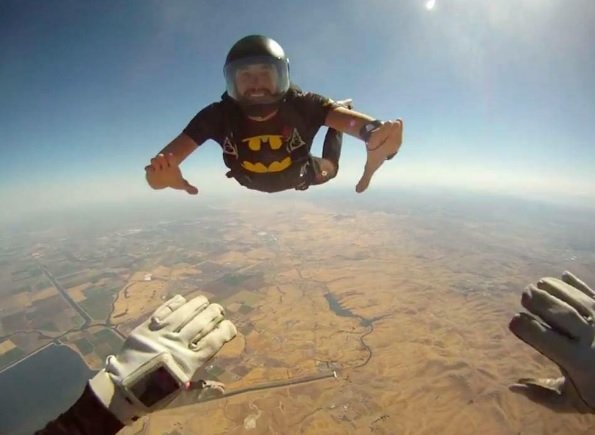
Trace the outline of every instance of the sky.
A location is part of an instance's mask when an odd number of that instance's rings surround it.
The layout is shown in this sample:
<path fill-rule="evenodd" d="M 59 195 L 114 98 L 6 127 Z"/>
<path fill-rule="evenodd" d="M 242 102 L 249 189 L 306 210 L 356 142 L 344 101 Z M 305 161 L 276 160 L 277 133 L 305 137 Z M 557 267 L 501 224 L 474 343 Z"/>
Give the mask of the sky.
<path fill-rule="evenodd" d="M 376 174 L 370 189 L 392 187 L 448 187 L 584 205 L 595 205 L 595 2 L 590 0 L 380 0 L 228 1 L 155 1 L 3 0 L 0 4 L 0 141 L 5 161 L 0 176 L 0 199 L 4 217 L 17 217 L 45 209 L 79 206 L 100 201 L 128 201 L 141 198 L 158 200 L 187 194 L 180 191 L 152 191 L 144 181 L 144 167 L 153 156 L 180 132 L 201 108 L 219 99 L 225 87 L 222 69 L 226 53 L 235 41 L 248 34 L 265 34 L 280 42 L 290 59 L 292 81 L 306 90 L 336 99 L 353 98 L 356 110 L 383 120 L 400 118 L 404 119 L 404 142 L 399 155 Z M 187 180 L 198 186 L 201 196 L 252 194 L 226 178 L 219 145 L 207 141 L 181 165 Z M 340 174 L 331 186 L 348 188 L 353 192 L 366 160 L 363 142 L 347 136 L 344 142 Z M 321 129 L 313 150 L 318 153 L 324 133 Z"/>

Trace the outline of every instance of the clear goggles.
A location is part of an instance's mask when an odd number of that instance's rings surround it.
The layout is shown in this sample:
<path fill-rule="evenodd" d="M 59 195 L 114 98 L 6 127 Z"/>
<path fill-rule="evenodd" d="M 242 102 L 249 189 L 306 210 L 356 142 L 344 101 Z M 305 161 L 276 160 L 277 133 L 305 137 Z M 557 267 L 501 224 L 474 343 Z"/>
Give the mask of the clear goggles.
<path fill-rule="evenodd" d="M 256 56 L 237 60 L 227 65 L 224 69 L 224 73 L 226 81 L 226 87 L 228 95 L 236 101 L 249 104 L 265 104 L 279 101 L 285 94 L 289 88 L 289 70 L 287 61 L 264 56 Z"/>

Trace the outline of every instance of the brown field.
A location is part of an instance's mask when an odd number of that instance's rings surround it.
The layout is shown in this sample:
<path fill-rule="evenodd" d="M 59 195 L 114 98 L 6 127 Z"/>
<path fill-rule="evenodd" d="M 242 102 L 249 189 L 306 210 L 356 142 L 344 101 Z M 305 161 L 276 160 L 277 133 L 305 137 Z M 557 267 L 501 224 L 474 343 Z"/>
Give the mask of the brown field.
<path fill-rule="evenodd" d="M 201 275 L 202 271 L 197 267 L 190 265 L 184 264 L 176 265 L 176 267 L 171 269 L 170 268 L 169 279 L 177 279 L 189 277 L 193 277 L 197 275 Z"/>
<path fill-rule="evenodd" d="M 118 325 L 139 319 L 144 317 L 158 307 L 163 301 L 167 293 L 167 283 L 164 281 L 144 281 L 133 278 L 139 274 L 135 274 L 125 287 L 128 297 L 124 297 L 124 290 L 119 294 L 112 313 L 112 322 Z M 144 276 L 144 272 L 139 275 Z"/>
<path fill-rule="evenodd" d="M 189 265 L 181 265 L 170 268 L 161 265 L 150 271 L 139 271 L 133 274 L 119 293 L 111 317 L 112 322 L 116 325 L 120 325 L 120 330 L 125 333 L 145 318 L 150 313 L 163 303 L 168 293 L 168 281 L 179 279 L 200 274 L 201 271 Z M 203 293 L 198 291 L 185 295 L 189 298 Z M 150 273 L 153 278 L 149 281 L 144 280 L 145 276 Z"/>
<path fill-rule="evenodd" d="M 25 307 L 29 306 L 31 298 L 30 293 L 26 291 L 21 292 L 7 297 L 2 297 L 2 305 L 3 313 L 16 313 L 20 311 Z"/>
<path fill-rule="evenodd" d="M 83 290 L 87 289 L 87 288 L 92 285 L 89 283 L 86 283 L 67 289 L 67 292 L 72 299 L 77 303 L 84 301 L 86 298 L 85 293 L 84 295 Z"/>
<path fill-rule="evenodd" d="M 15 346 L 20 348 L 26 353 L 30 353 L 48 344 L 51 340 L 44 339 L 40 338 L 37 333 L 18 333 L 11 336 L 11 340 Z"/>
<path fill-rule="evenodd" d="M 222 265 L 227 264 L 233 264 L 239 267 L 244 266 L 250 266 L 258 263 L 260 261 L 251 259 L 244 252 L 236 251 L 229 251 L 224 254 L 214 258 L 212 260 Z"/>
<path fill-rule="evenodd" d="M 14 332 L 27 330 L 29 328 L 29 324 L 23 312 L 16 312 L 10 315 L 5 316 L 1 319 L 3 328 L 6 331 Z"/>
<path fill-rule="evenodd" d="M 31 302 L 33 302 L 47 298 L 55 295 L 58 294 L 58 290 L 54 287 L 52 286 L 36 292 L 32 293 L 31 298 Z"/>
<path fill-rule="evenodd" d="M 0 355 L 1 355 L 15 348 L 16 347 L 14 343 L 9 339 L 0 342 Z"/>

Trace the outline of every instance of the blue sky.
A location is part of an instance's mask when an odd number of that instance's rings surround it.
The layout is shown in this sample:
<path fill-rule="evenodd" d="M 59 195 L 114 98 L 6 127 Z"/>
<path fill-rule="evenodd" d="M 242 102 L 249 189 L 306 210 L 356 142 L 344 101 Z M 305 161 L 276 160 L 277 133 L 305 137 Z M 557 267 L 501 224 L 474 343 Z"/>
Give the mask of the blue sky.
<path fill-rule="evenodd" d="M 224 89 L 222 66 L 228 49 L 239 37 L 256 32 L 272 36 L 284 47 L 291 61 L 292 80 L 305 89 L 337 99 L 352 97 L 357 109 L 380 119 L 404 118 L 406 139 L 399 157 L 383 167 L 371 186 L 440 186 L 511 194 L 541 199 L 595 203 L 595 34 L 595 2 L 589 0 L 437 0 L 430 11 L 425 0 L 370 1 L 340 0 L 286 2 L 274 1 L 25 1 L 3 0 L 0 4 L 0 139 L 5 161 L 0 176 L 0 197 L 5 211 L 14 216 L 36 210 L 110 200 L 178 195 L 184 192 L 153 192 L 145 185 L 143 168 L 151 157 L 181 131 L 199 109 L 220 97 Z M 184 175 L 206 195 L 247 192 L 225 178 L 218 145 L 209 141 L 183 164 Z M 366 158 L 361 141 L 345 139 L 340 175 L 333 184 L 354 189 Z"/>

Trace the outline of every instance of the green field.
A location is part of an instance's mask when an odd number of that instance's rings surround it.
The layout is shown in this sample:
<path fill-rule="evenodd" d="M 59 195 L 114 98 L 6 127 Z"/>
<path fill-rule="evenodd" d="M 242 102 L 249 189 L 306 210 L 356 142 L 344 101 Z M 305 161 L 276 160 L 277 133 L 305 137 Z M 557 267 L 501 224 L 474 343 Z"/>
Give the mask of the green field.
<path fill-rule="evenodd" d="M 78 304 L 95 320 L 105 320 L 111 313 L 112 304 L 113 298 L 112 294 L 106 291 L 96 291 L 88 296 L 88 298 Z"/>
<path fill-rule="evenodd" d="M 93 275 L 91 271 L 85 270 L 83 271 L 78 271 L 74 273 L 60 277 L 58 280 L 63 288 L 67 289 L 81 285 L 87 283 Z"/>
<path fill-rule="evenodd" d="M 239 274 L 231 273 L 226 275 L 222 278 L 222 282 L 228 285 L 235 286 L 237 286 L 241 284 L 241 283 L 252 276 L 248 275 L 245 275 Z"/>
<path fill-rule="evenodd" d="M 100 359 L 104 360 L 109 355 L 118 353 L 122 346 L 123 341 L 120 336 L 117 335 L 109 329 L 103 328 L 93 334 L 88 340 L 89 345 L 93 347 L 93 351 Z"/>
<path fill-rule="evenodd" d="M 81 353 L 81 354 L 86 355 L 92 352 L 93 350 L 93 346 L 86 338 L 82 338 L 80 339 L 75 341 L 74 343 Z"/>
<path fill-rule="evenodd" d="M 251 323 L 248 324 L 243 326 L 241 326 L 237 329 L 241 332 L 242 335 L 249 335 L 254 329 L 254 325 Z"/>
<path fill-rule="evenodd" d="M 245 304 L 242 304 L 238 311 L 242 314 L 246 314 L 253 310 L 253 307 L 250 306 Z"/>
<path fill-rule="evenodd" d="M 38 281 L 30 287 L 32 291 L 38 291 L 52 286 L 51 282 L 44 276 L 40 277 L 39 281 Z"/>
<path fill-rule="evenodd" d="M 26 355 L 24 351 L 17 347 L 5 353 L 0 356 L 0 369 L 20 359 Z"/>
<path fill-rule="evenodd" d="M 39 329 L 51 332 L 58 332 L 59 330 L 53 322 L 49 321 L 47 321 L 40 325 L 38 329 Z"/>

